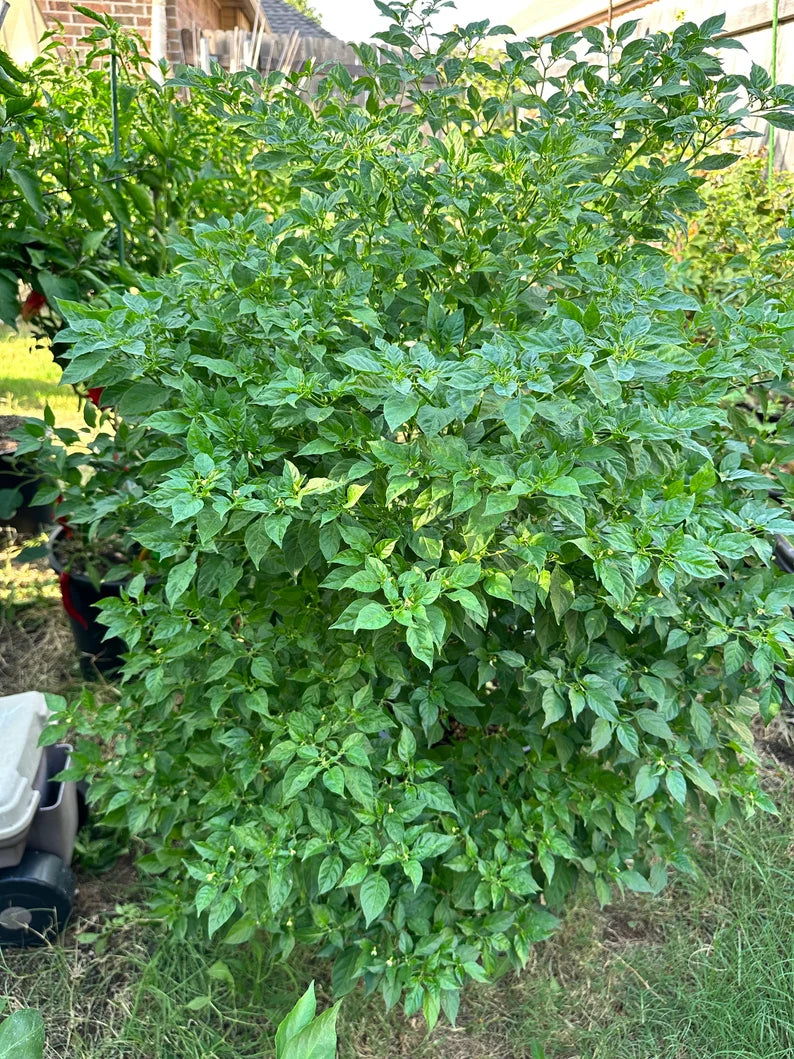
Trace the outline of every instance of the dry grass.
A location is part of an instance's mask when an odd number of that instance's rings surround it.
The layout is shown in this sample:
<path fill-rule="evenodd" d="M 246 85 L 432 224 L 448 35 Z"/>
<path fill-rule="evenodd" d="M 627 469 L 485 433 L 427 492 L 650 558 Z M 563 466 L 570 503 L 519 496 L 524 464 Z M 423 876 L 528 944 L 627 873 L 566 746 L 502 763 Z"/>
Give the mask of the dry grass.
<path fill-rule="evenodd" d="M 62 609 L 55 577 L 43 559 L 31 564 L 15 565 L 14 560 L 22 546 L 7 535 L 4 540 L 0 537 L 0 694 L 5 695 L 33 689 L 60 694 L 72 684 L 76 676 L 76 663 L 74 646 L 67 618 Z"/>

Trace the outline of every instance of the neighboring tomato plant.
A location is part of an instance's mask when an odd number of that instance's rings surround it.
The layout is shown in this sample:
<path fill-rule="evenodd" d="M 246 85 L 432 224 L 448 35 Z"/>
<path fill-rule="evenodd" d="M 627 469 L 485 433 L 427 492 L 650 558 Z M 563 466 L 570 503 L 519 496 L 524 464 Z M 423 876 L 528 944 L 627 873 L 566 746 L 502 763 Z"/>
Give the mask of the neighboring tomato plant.
<path fill-rule="evenodd" d="M 291 207 L 271 217 L 258 211 L 198 227 L 176 244 L 180 269 L 98 309 L 67 303 L 71 357 L 64 380 L 99 384 L 137 437 L 139 480 L 123 507 L 129 539 L 158 557 L 163 579 L 145 591 L 141 574 L 103 611 L 110 630 L 132 647 L 118 698 L 84 698 L 55 720 L 52 739 L 76 723 L 82 736 L 73 758 L 109 824 L 128 826 L 154 884 L 156 913 L 177 932 L 197 929 L 241 943 L 263 929 L 283 957 L 299 942 L 334 960 L 333 981 L 340 994 L 362 982 L 434 1024 L 441 1011 L 454 1021 L 461 985 L 525 963 L 579 878 L 589 879 L 604 902 L 618 889 L 659 892 L 671 866 L 684 871 L 694 811 L 719 823 L 769 803 L 755 776 L 749 719 L 776 712 L 792 655 L 791 584 L 769 566 L 773 534 L 791 530 L 750 450 L 728 430 L 736 380 L 779 377 L 789 365 L 794 319 L 775 299 L 708 313 L 669 283 L 659 241 L 700 204 L 698 168 L 751 111 L 790 125 L 792 92 L 721 73 L 721 19 L 633 41 L 629 29 L 508 45 L 508 59 L 494 67 L 474 59 L 488 23 L 453 31 L 428 47 L 425 27 L 435 4 L 393 4 L 383 55 L 362 46 L 363 78 L 332 70 L 311 101 L 297 84 L 226 107 L 237 128 L 258 143 L 257 167 L 291 179 Z M 79 519 L 99 534 L 118 517 L 99 480 Z"/>

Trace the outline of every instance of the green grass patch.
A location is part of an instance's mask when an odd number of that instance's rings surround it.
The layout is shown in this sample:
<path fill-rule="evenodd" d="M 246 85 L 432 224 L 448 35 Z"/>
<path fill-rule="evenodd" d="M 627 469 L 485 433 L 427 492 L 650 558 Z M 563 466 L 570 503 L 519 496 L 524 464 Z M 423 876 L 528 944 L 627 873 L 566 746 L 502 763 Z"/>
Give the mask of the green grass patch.
<path fill-rule="evenodd" d="M 71 427 L 83 425 L 81 402 L 72 387 L 59 385 L 62 370 L 53 362 L 48 343 L 23 336 L 0 337 L 0 415 L 42 416 L 45 404 L 49 403 L 55 414 L 58 426 Z"/>

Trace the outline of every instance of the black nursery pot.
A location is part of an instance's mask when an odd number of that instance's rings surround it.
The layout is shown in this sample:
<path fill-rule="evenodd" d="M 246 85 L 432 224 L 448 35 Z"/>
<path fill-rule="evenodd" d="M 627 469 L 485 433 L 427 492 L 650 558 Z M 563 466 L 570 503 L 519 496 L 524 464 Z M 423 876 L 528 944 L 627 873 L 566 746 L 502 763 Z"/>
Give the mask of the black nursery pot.
<path fill-rule="evenodd" d="M 33 505 L 32 500 L 43 483 L 42 479 L 30 466 L 24 457 L 16 459 L 17 443 L 5 436 L 8 430 L 14 429 L 24 421 L 18 417 L 0 417 L 0 490 L 19 490 L 20 502 L 13 516 L 7 519 L 0 519 L 0 525 L 11 525 L 19 534 L 35 535 L 54 521 L 54 508 L 49 505 Z"/>
<path fill-rule="evenodd" d="M 786 537 L 782 536 L 777 536 L 773 552 L 773 560 L 778 567 L 785 573 L 789 574 L 794 573 L 794 547 Z"/>
<path fill-rule="evenodd" d="M 69 619 L 75 644 L 80 654 L 80 665 L 83 676 L 90 680 L 100 674 L 111 674 L 122 666 L 121 656 L 127 649 L 126 643 L 118 637 L 103 639 L 108 628 L 99 621 L 100 613 L 97 604 L 102 600 L 120 596 L 125 581 L 102 581 L 98 590 L 87 576 L 69 571 L 57 553 L 58 540 L 63 539 L 67 531 L 60 525 L 51 535 L 48 544 L 48 555 L 51 568 L 58 574 L 63 605 Z"/>

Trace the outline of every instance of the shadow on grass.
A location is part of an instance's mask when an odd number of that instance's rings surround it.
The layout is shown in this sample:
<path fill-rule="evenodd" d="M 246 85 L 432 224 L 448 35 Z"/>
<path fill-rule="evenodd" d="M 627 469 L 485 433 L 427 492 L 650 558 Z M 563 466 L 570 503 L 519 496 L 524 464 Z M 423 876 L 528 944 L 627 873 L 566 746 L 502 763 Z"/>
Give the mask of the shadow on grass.
<path fill-rule="evenodd" d="M 47 399 L 53 397 L 60 399 L 65 396 L 74 396 L 74 391 L 68 386 L 60 386 L 57 380 L 53 381 L 21 377 L 17 378 L 11 378 L 0 375 L 0 401 L 7 396 L 13 398 L 17 403 L 21 404 L 33 398 Z"/>

